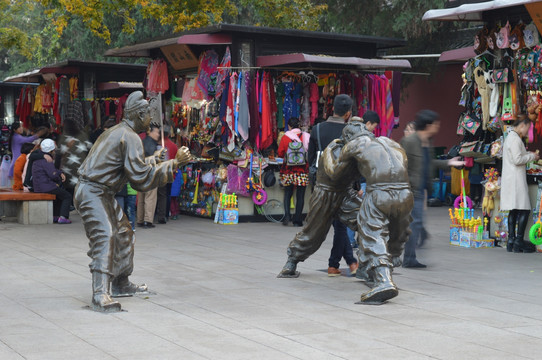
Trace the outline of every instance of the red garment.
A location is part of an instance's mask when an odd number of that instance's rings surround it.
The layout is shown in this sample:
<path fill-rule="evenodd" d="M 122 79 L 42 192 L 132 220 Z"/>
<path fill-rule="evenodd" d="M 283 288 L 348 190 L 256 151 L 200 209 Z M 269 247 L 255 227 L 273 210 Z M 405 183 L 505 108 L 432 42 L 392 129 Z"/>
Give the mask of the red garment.
<path fill-rule="evenodd" d="M 19 99 L 16 110 L 16 115 L 20 116 L 19 117 L 19 121 L 23 122 L 23 127 L 28 128 L 30 124 L 30 117 L 33 110 L 33 106 L 32 97 L 33 90 L 29 87 L 23 87 L 20 92 Z"/>
<path fill-rule="evenodd" d="M 261 126 L 262 131 L 261 136 L 261 145 L 260 149 L 265 149 L 270 146 L 273 142 L 272 123 L 271 116 L 271 112 L 270 89 L 269 91 L 270 83 L 270 77 L 268 72 L 264 72 L 263 76 L 262 85 L 262 99 L 261 122 Z"/>
<path fill-rule="evenodd" d="M 116 102 L 117 109 L 116 110 L 116 122 L 119 123 L 122 119 L 123 115 L 124 105 L 129 95 L 128 94 L 124 94 L 123 96 L 119 98 Z"/>
<path fill-rule="evenodd" d="M 61 77 L 58 77 L 56 80 L 54 92 L 53 113 L 54 116 L 56 120 L 56 125 L 59 126 L 61 125 L 61 118 L 59 110 L 59 93 L 60 83 Z"/>
<path fill-rule="evenodd" d="M 167 63 L 162 59 L 158 59 L 150 62 L 147 68 L 147 91 L 157 92 L 163 94 L 167 91 L 169 87 L 168 74 Z"/>
<path fill-rule="evenodd" d="M 105 112 L 105 116 L 108 117 L 110 116 L 110 100 L 105 100 L 107 101 L 104 101 Z"/>
<path fill-rule="evenodd" d="M 171 160 L 175 158 L 176 154 L 178 149 L 176 145 L 173 141 L 171 141 L 169 137 L 165 137 L 164 141 L 164 145 L 167 151 L 167 156 L 168 160 Z"/>
<path fill-rule="evenodd" d="M 284 161 L 281 167 L 280 172 L 282 174 L 291 174 L 308 173 L 308 162 L 303 166 L 290 166 L 286 165 L 286 161 Z M 284 135 L 281 139 L 278 149 L 278 157 L 284 158 L 287 152 L 289 144 L 292 140 L 288 136 Z"/>

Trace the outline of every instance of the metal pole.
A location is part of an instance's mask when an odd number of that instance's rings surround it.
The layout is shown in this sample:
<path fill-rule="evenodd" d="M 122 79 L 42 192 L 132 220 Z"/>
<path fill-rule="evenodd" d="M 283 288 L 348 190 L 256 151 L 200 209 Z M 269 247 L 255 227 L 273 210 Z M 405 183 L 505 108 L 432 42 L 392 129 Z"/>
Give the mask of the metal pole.
<path fill-rule="evenodd" d="M 158 99 L 159 103 L 158 108 L 158 115 L 160 119 L 161 137 L 161 145 L 163 149 L 165 145 L 164 138 L 164 126 L 162 114 L 162 94 L 160 93 L 158 93 Z"/>

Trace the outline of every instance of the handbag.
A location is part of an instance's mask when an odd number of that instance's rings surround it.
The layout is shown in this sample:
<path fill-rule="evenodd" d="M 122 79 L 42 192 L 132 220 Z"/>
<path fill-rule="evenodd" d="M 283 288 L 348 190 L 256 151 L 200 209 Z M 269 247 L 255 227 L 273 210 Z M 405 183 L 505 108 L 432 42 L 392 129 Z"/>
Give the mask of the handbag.
<path fill-rule="evenodd" d="M 480 157 L 485 155 L 481 152 L 481 148 L 483 144 L 481 141 L 470 141 L 472 142 L 467 142 L 461 145 L 461 149 L 459 152 L 460 155 L 466 157 L 473 157 L 475 158 Z"/>
<path fill-rule="evenodd" d="M 487 125 L 487 129 L 492 132 L 496 132 L 502 129 L 502 124 L 500 116 L 496 116 L 492 118 L 491 118 Z"/>
<path fill-rule="evenodd" d="M 508 83 L 513 81 L 513 75 L 511 69 L 508 67 L 498 69 L 494 69 L 492 73 L 492 78 L 494 83 Z"/>
<path fill-rule="evenodd" d="M 463 117 L 463 127 L 473 135 L 474 135 L 480 126 L 480 122 L 476 118 L 468 114 Z"/>
<path fill-rule="evenodd" d="M 492 162 L 495 160 L 494 159 L 491 155 L 491 149 L 492 143 L 483 143 L 481 149 L 481 153 L 484 155 L 475 159 L 474 161 L 478 163 L 483 163 L 483 164 Z"/>
<path fill-rule="evenodd" d="M 316 126 L 316 134 L 318 146 L 318 150 L 316 155 L 317 155 L 314 163 L 309 166 L 309 181 L 313 187 L 316 183 L 317 178 L 318 162 L 322 151 L 321 146 L 319 131 L 320 125 Z"/>
<path fill-rule="evenodd" d="M 462 113 L 459 118 L 458 123 L 457 129 L 456 132 L 457 135 L 464 135 L 465 133 L 465 129 L 463 125 L 463 121 L 466 114 L 464 113 Z"/>

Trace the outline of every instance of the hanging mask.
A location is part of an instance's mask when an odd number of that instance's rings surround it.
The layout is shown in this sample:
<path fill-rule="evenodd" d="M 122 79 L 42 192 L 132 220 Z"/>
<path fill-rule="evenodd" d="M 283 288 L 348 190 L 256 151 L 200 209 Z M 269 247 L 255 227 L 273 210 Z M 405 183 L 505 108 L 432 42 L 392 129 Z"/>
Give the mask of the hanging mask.
<path fill-rule="evenodd" d="M 524 24 L 520 23 L 520 24 L 516 25 L 514 29 L 511 31 L 509 41 L 511 50 L 517 50 L 525 47 L 525 45 L 523 37 L 523 32 Z"/>
<path fill-rule="evenodd" d="M 487 39 L 488 31 L 486 27 L 485 27 L 480 31 L 478 33 L 474 39 L 474 49 L 477 54 L 480 54 L 487 50 L 488 45 L 487 44 Z"/>
<path fill-rule="evenodd" d="M 536 24 L 532 23 L 528 25 L 527 25 L 523 31 L 524 37 L 525 46 L 531 48 L 539 44 L 540 42 L 538 30 L 535 25 Z"/>
<path fill-rule="evenodd" d="M 509 48 L 510 27 L 510 25 L 508 21 L 505 26 L 500 29 L 496 36 L 496 43 L 498 48 L 502 49 Z"/>
<path fill-rule="evenodd" d="M 495 28 L 490 30 L 487 36 L 487 41 L 488 49 L 492 51 L 496 49 L 496 34 L 497 30 Z"/>

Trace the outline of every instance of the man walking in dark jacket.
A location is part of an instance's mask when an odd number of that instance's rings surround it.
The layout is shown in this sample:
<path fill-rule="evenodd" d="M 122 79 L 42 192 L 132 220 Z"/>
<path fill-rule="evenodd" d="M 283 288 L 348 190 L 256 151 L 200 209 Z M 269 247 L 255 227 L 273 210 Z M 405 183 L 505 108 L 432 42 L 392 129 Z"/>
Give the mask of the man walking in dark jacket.
<path fill-rule="evenodd" d="M 423 219 L 425 195 L 425 191 L 430 189 L 435 166 L 439 168 L 446 169 L 452 166 L 461 166 L 465 164 L 457 158 L 446 160 L 435 160 L 432 145 L 432 137 L 438 133 L 440 126 L 438 114 L 430 110 L 422 110 L 416 115 L 415 126 L 415 133 L 405 137 L 401 140 L 401 144 L 405 151 L 408 159 L 408 172 L 411 188 L 414 195 L 414 206 L 412 212 L 413 220 L 411 226 L 412 233 L 405 245 L 403 260 L 403 267 L 410 268 L 426 268 L 426 265 L 419 262 L 416 257 L 416 245 L 421 236 L 423 229 Z"/>

